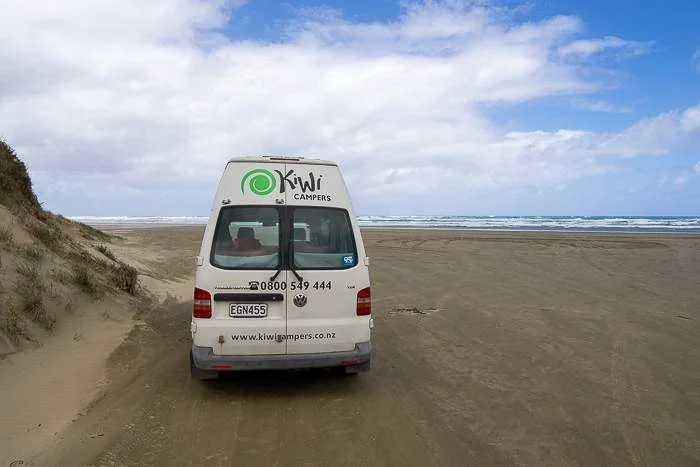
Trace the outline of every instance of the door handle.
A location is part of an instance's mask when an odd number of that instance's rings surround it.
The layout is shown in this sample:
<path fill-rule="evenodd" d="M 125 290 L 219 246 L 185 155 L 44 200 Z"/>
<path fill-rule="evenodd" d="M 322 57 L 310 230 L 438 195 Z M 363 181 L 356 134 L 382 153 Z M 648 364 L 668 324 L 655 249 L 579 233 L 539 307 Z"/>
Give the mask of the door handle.
<path fill-rule="evenodd" d="M 214 301 L 239 302 L 276 302 L 283 301 L 284 295 L 280 293 L 218 293 L 214 295 Z"/>

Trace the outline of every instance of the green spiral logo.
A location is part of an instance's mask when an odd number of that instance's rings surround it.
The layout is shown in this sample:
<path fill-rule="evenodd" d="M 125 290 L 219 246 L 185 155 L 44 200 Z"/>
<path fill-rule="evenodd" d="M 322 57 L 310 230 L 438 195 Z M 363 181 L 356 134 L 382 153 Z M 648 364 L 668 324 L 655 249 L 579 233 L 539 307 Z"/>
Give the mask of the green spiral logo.
<path fill-rule="evenodd" d="M 245 193 L 245 187 L 247 183 L 249 191 L 256 195 L 263 196 L 272 193 L 276 187 L 277 183 L 275 176 L 270 171 L 263 169 L 255 169 L 246 173 L 241 180 L 241 189 L 242 193 Z"/>

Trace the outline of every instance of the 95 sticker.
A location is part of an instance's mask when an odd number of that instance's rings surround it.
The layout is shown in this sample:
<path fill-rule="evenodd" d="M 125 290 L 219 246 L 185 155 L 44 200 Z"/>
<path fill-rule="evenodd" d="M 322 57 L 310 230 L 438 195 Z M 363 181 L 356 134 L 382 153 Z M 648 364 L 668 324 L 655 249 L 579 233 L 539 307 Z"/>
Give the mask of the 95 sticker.
<path fill-rule="evenodd" d="M 349 255 L 351 256 L 343 256 L 342 260 L 343 262 L 343 266 L 347 267 L 354 266 L 355 264 L 355 259 L 353 255 Z"/>

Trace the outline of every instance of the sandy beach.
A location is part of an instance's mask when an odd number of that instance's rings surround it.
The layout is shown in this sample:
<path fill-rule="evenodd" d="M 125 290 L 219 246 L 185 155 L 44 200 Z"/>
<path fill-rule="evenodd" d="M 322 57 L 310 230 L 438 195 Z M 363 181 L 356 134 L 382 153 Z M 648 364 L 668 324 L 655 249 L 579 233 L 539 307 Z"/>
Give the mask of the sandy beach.
<path fill-rule="evenodd" d="M 232 374 L 210 385 L 190 380 L 188 366 L 190 301 L 185 295 L 192 286 L 193 260 L 201 240 L 202 226 L 136 228 L 119 226 L 122 243 L 113 247 L 116 253 L 139 259 L 142 274 L 161 284 L 161 301 L 139 315 L 142 322 L 109 359 L 107 390 L 35 462 L 39 465 L 474 465 L 616 465 L 700 465 L 700 365 L 697 358 L 700 321 L 700 237 L 585 234 L 400 231 L 364 231 L 370 257 L 375 320 L 373 370 L 352 379 L 327 372 L 258 373 Z"/>

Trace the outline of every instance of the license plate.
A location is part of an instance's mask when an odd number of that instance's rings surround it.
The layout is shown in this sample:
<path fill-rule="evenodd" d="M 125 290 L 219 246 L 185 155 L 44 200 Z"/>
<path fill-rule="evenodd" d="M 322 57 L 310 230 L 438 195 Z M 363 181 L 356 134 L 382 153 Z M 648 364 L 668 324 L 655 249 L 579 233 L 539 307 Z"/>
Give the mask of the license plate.
<path fill-rule="evenodd" d="M 268 313 L 268 305 L 264 303 L 260 304 L 254 303 L 231 303 L 229 310 L 229 317 L 266 317 Z"/>

